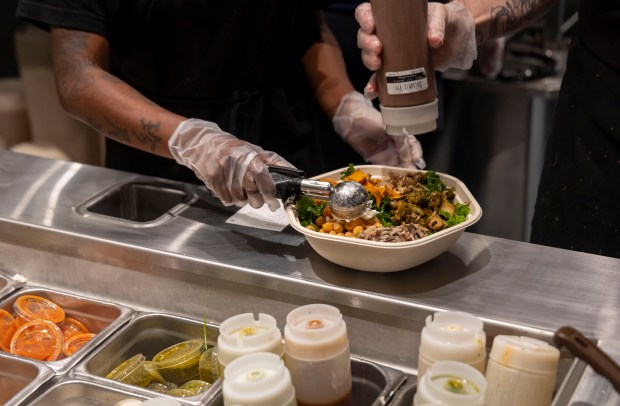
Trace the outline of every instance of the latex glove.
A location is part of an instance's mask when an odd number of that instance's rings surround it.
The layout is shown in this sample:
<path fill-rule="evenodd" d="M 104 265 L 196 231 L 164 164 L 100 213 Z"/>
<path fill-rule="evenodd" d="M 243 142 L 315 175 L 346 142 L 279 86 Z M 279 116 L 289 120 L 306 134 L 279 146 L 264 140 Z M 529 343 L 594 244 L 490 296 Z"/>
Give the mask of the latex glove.
<path fill-rule="evenodd" d="M 230 134 L 223 131 L 214 123 L 197 119 L 189 119 L 179 124 L 170 138 L 168 144 L 171 154 L 178 163 L 192 169 L 195 173 L 224 205 L 233 205 L 242 206 L 248 203 L 254 208 L 259 208 L 266 202 L 271 211 L 276 211 L 280 204 L 276 197 L 276 187 L 266 165 L 293 166 L 274 152 L 265 151 L 260 147 L 239 139 Z"/>
<path fill-rule="evenodd" d="M 446 4 L 432 2 L 428 4 L 428 29 L 427 33 L 428 43 L 431 48 L 434 68 L 439 71 L 444 71 L 450 68 L 465 69 L 471 68 L 477 54 L 474 19 L 469 12 L 461 3 L 454 1 Z M 367 68 L 373 71 L 378 70 L 382 64 L 381 54 L 383 45 L 375 34 L 375 23 L 372 15 L 370 3 L 363 3 L 355 9 L 355 16 L 360 26 L 357 37 L 358 46 L 362 51 L 362 61 Z M 373 75 L 363 92 L 371 99 L 377 96 L 376 75 Z"/>
<path fill-rule="evenodd" d="M 414 136 L 404 132 L 403 135 L 394 136 L 387 134 L 379 111 L 360 92 L 350 92 L 341 99 L 339 106 L 333 119 L 334 130 L 368 162 L 379 165 L 394 166 L 413 169 L 417 168 L 421 169 L 425 167 L 422 148 L 418 140 Z"/>

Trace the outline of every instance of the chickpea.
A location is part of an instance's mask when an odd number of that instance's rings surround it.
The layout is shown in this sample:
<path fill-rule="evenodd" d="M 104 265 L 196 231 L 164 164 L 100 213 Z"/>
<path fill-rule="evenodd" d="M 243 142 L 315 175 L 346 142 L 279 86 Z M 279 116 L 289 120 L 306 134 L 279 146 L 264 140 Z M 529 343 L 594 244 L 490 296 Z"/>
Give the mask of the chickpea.
<path fill-rule="evenodd" d="M 325 217 L 321 216 L 320 216 L 315 220 L 315 224 L 320 227 L 322 227 L 322 226 L 326 221 Z"/>
<path fill-rule="evenodd" d="M 312 231 L 318 231 L 316 227 L 314 225 L 310 224 L 306 226 L 306 228 Z"/>
<path fill-rule="evenodd" d="M 377 228 L 383 227 L 383 225 L 379 222 L 377 222 L 373 225 Z"/>
<path fill-rule="evenodd" d="M 357 226 L 356 225 L 352 231 L 353 235 L 353 236 L 357 237 L 364 229 L 364 227 L 360 225 Z"/>
<path fill-rule="evenodd" d="M 337 233 L 344 233 L 344 227 L 343 223 L 339 222 L 335 223 L 334 224 L 333 230 Z"/>
<path fill-rule="evenodd" d="M 330 222 L 326 222 L 322 225 L 321 230 L 328 233 L 333 230 L 334 226 L 334 223 Z"/>
<path fill-rule="evenodd" d="M 333 230 L 328 233 L 331 235 L 337 235 L 337 233 Z"/>
<path fill-rule="evenodd" d="M 346 236 L 344 237 L 353 237 L 353 233 L 351 231 L 347 231 L 344 235 Z"/>
<path fill-rule="evenodd" d="M 349 231 L 352 231 L 356 226 L 360 225 L 362 221 L 360 219 L 356 219 L 346 222 L 345 223 L 344 228 Z"/>
<path fill-rule="evenodd" d="M 344 236 L 346 235 L 342 232 L 336 234 L 339 236 Z"/>

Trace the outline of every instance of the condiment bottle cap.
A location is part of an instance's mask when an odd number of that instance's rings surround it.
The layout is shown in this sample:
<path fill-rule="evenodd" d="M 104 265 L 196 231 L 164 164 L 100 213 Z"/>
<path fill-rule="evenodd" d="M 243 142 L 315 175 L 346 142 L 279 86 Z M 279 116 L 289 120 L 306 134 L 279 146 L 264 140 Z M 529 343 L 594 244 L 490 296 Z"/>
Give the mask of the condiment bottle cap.
<path fill-rule="evenodd" d="M 555 374 L 559 363 L 560 351 L 556 348 L 541 340 L 524 336 L 517 336 L 499 335 L 494 338 L 492 347 L 489 357 L 494 361 L 509 367 L 535 373 L 546 374 Z"/>
<path fill-rule="evenodd" d="M 14 309 L 18 316 L 20 316 L 29 321 L 36 319 L 48 320 L 53 323 L 58 324 L 64 320 L 65 314 L 61 307 L 50 300 L 36 295 L 21 295 L 16 300 L 14 304 Z"/>
<path fill-rule="evenodd" d="M 11 342 L 11 353 L 43 361 L 54 361 L 58 359 L 62 352 L 63 344 L 63 339 L 62 334 L 57 325 L 47 320 L 33 320 L 21 326 L 15 333 Z"/>
<path fill-rule="evenodd" d="M 225 405 L 243 405 L 262 406 L 285 405 L 293 404 L 295 393 L 290 373 L 281 358 L 274 353 L 258 352 L 242 356 L 232 361 L 225 369 L 222 391 Z"/>
<path fill-rule="evenodd" d="M 463 312 L 443 311 L 427 317 L 425 326 L 422 330 L 419 353 L 432 361 L 443 360 L 461 361 L 467 363 L 473 363 L 486 356 L 486 336 L 483 330 L 483 321 L 471 314 Z"/>
<path fill-rule="evenodd" d="M 10 348 L 11 340 L 13 336 L 17 329 L 17 325 L 12 315 L 4 309 L 0 309 L 0 348 L 6 352 L 10 352 Z"/>
<path fill-rule="evenodd" d="M 75 334 L 65 341 L 63 348 L 63 352 L 66 357 L 70 357 L 72 355 L 80 349 L 96 335 L 92 333 L 85 333 L 83 334 Z"/>
<path fill-rule="evenodd" d="M 285 350 L 288 355 L 300 360 L 310 360 L 314 361 L 328 359 L 340 354 L 348 348 L 349 344 L 346 326 L 341 313 L 336 307 L 324 304 L 311 304 L 296 308 L 287 315 L 287 323 L 284 330 Z"/>
<path fill-rule="evenodd" d="M 456 361 L 437 361 L 427 370 L 418 386 L 418 391 L 416 394 L 416 406 L 427 402 L 448 405 L 473 406 L 481 406 L 485 404 L 484 400 L 487 386 L 486 379 L 480 371 L 467 364 Z"/>
<path fill-rule="evenodd" d="M 60 323 L 58 325 L 62 333 L 65 340 L 67 340 L 75 335 L 82 334 L 86 334 L 91 332 L 88 329 L 83 323 L 78 320 L 69 317 L 65 317 L 65 319 Z"/>
<path fill-rule="evenodd" d="M 283 356 L 283 351 L 282 335 L 273 316 L 262 313 L 258 314 L 257 320 L 252 313 L 244 313 L 228 318 L 220 325 L 217 348 L 218 361 L 225 366 L 238 357 L 253 352 L 270 352 L 279 356 Z"/>

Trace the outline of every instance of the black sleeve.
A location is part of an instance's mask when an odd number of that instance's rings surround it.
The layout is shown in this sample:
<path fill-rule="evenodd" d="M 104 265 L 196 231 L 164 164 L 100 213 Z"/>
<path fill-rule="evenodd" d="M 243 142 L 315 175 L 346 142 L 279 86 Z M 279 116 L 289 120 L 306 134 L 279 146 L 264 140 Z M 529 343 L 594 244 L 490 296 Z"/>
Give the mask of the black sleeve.
<path fill-rule="evenodd" d="M 108 14 L 109 5 L 106 0 L 20 0 L 17 7 L 16 14 L 17 17 L 26 21 L 43 29 L 48 30 L 53 26 L 95 33 L 107 38 L 110 36 L 110 22 Z"/>

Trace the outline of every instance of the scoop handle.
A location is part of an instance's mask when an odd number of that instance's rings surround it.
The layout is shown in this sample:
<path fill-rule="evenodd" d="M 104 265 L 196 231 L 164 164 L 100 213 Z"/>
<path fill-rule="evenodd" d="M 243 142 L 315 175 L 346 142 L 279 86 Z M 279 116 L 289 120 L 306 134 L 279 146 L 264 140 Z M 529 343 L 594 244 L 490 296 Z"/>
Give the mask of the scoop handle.
<path fill-rule="evenodd" d="M 620 393 L 620 367 L 604 352 L 594 343 L 577 330 L 569 326 L 564 326 L 557 330 L 554 335 L 554 342 L 558 347 L 565 346 L 576 356 L 584 360 L 589 365 L 599 374 L 608 379 L 616 391 Z"/>
<path fill-rule="evenodd" d="M 290 196 L 301 194 L 301 183 L 305 176 L 305 172 L 296 168 L 272 165 L 268 166 L 268 170 L 276 185 L 276 197 L 285 202 Z"/>

